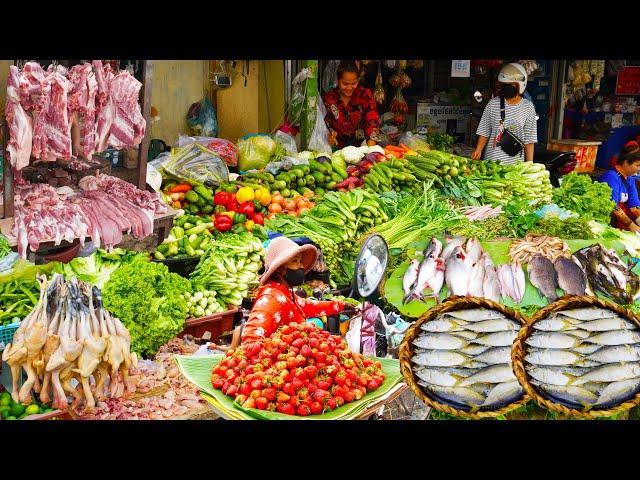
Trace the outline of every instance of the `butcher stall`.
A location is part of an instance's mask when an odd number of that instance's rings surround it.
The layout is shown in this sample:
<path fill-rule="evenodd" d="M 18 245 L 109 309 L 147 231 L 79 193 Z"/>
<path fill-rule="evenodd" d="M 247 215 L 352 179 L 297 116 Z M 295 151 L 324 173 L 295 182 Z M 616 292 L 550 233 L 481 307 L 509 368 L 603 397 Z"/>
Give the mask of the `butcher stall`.
<path fill-rule="evenodd" d="M 3 207 L 0 213 L 0 232 L 8 237 L 12 247 L 16 247 L 21 257 L 35 259 L 40 255 L 49 260 L 72 258 L 88 238 L 97 247 L 111 248 L 131 237 L 138 241 L 152 237 L 154 242 L 161 242 L 167 235 L 176 212 L 164 203 L 156 192 L 148 191 L 146 185 L 149 136 L 147 127 L 150 113 L 153 61 L 140 61 L 121 69 L 117 61 L 94 60 L 78 62 L 37 61 L 17 62 L 10 66 L 3 130 L 4 145 L 3 160 Z M 125 156 L 133 160 L 135 170 L 119 176 L 113 159 Z M 56 249 L 65 249 L 62 253 L 50 255 Z"/>

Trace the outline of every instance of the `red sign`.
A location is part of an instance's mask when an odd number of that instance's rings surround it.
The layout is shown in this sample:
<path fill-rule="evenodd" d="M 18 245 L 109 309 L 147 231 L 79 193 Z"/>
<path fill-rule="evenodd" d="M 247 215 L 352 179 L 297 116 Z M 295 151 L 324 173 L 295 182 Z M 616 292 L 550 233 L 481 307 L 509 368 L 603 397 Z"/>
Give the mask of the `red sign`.
<path fill-rule="evenodd" d="M 634 66 L 630 67 L 626 67 L 617 75 L 616 92 L 615 90 L 616 95 L 640 95 L 640 66 Z"/>

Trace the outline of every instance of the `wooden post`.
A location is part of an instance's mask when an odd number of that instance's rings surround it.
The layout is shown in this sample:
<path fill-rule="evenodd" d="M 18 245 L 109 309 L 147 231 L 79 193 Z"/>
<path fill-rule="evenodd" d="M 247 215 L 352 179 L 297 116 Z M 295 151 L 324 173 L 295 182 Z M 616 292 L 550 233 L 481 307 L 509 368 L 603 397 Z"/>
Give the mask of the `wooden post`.
<path fill-rule="evenodd" d="M 138 172 L 137 185 L 140 190 L 146 190 L 147 163 L 148 152 L 150 141 L 151 122 L 150 115 L 152 89 L 153 67 L 153 61 L 148 60 L 144 62 L 143 76 L 142 80 L 143 86 L 141 90 L 142 102 L 142 113 L 146 123 L 146 130 L 145 135 L 139 147 L 138 154 Z"/>
<path fill-rule="evenodd" d="M 3 138 L 3 185 L 4 183 L 3 198 L 4 203 L 3 212 L 3 218 L 13 217 L 14 213 L 14 180 L 13 171 L 10 163 L 8 154 L 9 130 L 6 120 L 2 120 Z"/>
<path fill-rule="evenodd" d="M 303 149 L 307 149 L 315 124 L 316 116 L 317 102 L 323 100 L 319 97 L 318 76 L 318 60 L 303 60 L 303 68 L 307 68 L 311 70 L 311 75 L 308 79 L 304 81 L 304 90 L 306 95 L 306 99 L 302 107 L 300 123 L 301 129 L 301 143 Z"/>

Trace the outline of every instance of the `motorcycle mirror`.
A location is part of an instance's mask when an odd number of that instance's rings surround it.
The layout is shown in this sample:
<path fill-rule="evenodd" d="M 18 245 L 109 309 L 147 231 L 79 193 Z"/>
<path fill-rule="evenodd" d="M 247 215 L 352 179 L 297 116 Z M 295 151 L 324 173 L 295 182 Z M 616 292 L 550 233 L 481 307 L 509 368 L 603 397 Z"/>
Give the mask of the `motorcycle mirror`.
<path fill-rule="evenodd" d="M 479 103 L 481 103 L 483 98 L 481 92 L 477 90 L 474 94 L 474 96 L 475 100 Z"/>
<path fill-rule="evenodd" d="M 355 271 L 352 284 L 354 290 L 362 297 L 368 300 L 373 299 L 377 293 L 384 276 L 388 262 L 389 254 L 389 249 L 383 237 L 377 234 L 373 234 L 366 239 L 363 244 L 355 263 Z"/>

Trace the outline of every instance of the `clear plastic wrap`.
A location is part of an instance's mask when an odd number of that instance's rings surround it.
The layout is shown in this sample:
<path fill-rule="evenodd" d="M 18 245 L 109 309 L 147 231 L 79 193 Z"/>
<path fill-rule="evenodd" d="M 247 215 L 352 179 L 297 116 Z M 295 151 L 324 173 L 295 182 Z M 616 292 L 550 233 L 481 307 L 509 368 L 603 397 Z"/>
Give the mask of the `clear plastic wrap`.
<path fill-rule="evenodd" d="M 160 167 L 161 173 L 166 174 L 178 180 L 188 182 L 194 184 L 204 184 L 210 186 L 216 186 L 221 183 L 229 181 L 229 172 L 226 164 L 220 157 L 210 150 L 198 144 L 194 144 L 189 146 L 179 149 L 171 155 L 160 160 L 160 165 L 153 165 L 157 168 Z"/>
<path fill-rule="evenodd" d="M 316 122 L 308 145 L 308 149 L 314 151 L 322 153 L 332 153 L 332 148 L 328 141 L 329 131 L 325 123 L 326 109 L 323 101 L 321 100 L 317 102 L 316 115 Z"/>
<path fill-rule="evenodd" d="M 205 96 L 201 102 L 192 104 L 187 115 L 187 121 L 192 135 L 197 135 L 213 137 L 217 137 L 218 133 L 218 124 L 215 109 L 207 97 Z"/>

